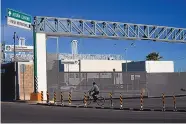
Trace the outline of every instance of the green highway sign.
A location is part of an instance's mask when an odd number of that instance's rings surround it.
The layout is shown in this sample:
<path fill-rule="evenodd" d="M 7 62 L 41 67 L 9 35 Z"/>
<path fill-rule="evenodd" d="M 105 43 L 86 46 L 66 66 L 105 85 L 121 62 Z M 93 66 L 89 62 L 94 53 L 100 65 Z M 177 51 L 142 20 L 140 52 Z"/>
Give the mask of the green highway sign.
<path fill-rule="evenodd" d="M 18 27 L 31 30 L 31 23 L 32 17 L 30 15 L 20 12 L 10 9 L 7 9 L 7 24 L 9 25 Z"/>

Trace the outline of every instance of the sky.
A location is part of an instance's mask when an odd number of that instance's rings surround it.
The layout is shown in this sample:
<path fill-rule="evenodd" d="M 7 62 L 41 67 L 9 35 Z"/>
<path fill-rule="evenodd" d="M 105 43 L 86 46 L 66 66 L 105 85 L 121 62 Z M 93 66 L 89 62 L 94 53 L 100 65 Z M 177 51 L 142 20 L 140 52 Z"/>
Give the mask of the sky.
<path fill-rule="evenodd" d="M 67 18 L 73 18 L 93 20 L 115 21 L 120 22 L 126 23 L 147 24 L 167 26 L 182 28 L 186 28 L 186 0 L 179 0 L 179 2 L 176 0 L 33 0 L 26 2 L 26 0 L 1 0 L 1 18 L 2 24 L 5 24 L 4 33 L 3 37 L 7 44 L 13 44 L 13 32 L 16 31 L 19 37 L 26 37 L 26 45 L 33 45 L 33 38 L 32 31 L 27 30 L 13 27 L 6 25 L 6 19 L 5 17 L 7 14 L 6 10 L 9 8 L 26 13 L 33 16 L 49 16 Z M 186 71 L 186 44 L 176 43 L 171 43 L 157 42 L 137 40 L 134 41 L 136 47 L 129 47 L 133 41 L 123 40 L 96 39 L 80 38 L 74 38 L 76 37 L 68 38 L 63 37 L 59 39 L 59 44 L 60 52 L 67 53 L 71 53 L 71 40 L 78 40 L 78 49 L 79 53 L 90 54 L 119 54 L 123 56 L 127 59 L 135 61 L 144 60 L 146 55 L 151 52 L 159 52 L 162 57 L 163 55 L 163 60 L 170 60 L 174 61 L 176 71 L 181 69 Z M 47 52 L 56 52 L 56 39 L 48 39 L 47 42 Z M 127 57 L 125 53 L 125 48 L 128 48 Z"/>

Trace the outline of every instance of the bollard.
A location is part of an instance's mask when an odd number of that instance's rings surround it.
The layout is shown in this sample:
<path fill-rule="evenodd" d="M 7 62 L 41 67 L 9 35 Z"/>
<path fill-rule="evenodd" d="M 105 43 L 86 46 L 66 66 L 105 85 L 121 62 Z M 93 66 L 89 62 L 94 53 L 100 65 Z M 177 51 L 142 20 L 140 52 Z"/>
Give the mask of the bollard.
<path fill-rule="evenodd" d="M 162 95 L 162 99 L 163 107 L 162 111 L 165 111 L 165 96 L 163 92 Z"/>
<path fill-rule="evenodd" d="M 43 91 L 41 91 L 41 100 L 43 104 Z"/>
<path fill-rule="evenodd" d="M 68 101 L 69 99 L 69 105 L 71 105 L 71 92 L 69 92 L 69 96 Z"/>
<path fill-rule="evenodd" d="M 174 111 L 177 111 L 176 106 L 176 98 L 177 97 L 173 96 L 173 101 L 174 107 Z"/>
<path fill-rule="evenodd" d="M 56 92 L 54 90 L 54 104 L 56 104 Z"/>
<path fill-rule="evenodd" d="M 113 107 L 112 94 L 110 91 L 109 96 L 110 96 L 111 108 Z"/>
<path fill-rule="evenodd" d="M 140 103 L 141 107 L 140 110 L 143 110 L 143 93 L 141 91 L 140 99 Z"/>
<path fill-rule="evenodd" d="M 84 94 L 84 107 L 87 107 L 87 96 L 85 91 Z"/>
<path fill-rule="evenodd" d="M 47 103 L 50 104 L 49 99 L 49 94 L 47 90 Z"/>
<path fill-rule="evenodd" d="M 120 109 L 124 108 L 123 107 L 123 103 L 122 94 L 120 92 Z"/>
<path fill-rule="evenodd" d="M 63 99 L 63 92 L 61 92 L 61 105 L 64 106 Z"/>

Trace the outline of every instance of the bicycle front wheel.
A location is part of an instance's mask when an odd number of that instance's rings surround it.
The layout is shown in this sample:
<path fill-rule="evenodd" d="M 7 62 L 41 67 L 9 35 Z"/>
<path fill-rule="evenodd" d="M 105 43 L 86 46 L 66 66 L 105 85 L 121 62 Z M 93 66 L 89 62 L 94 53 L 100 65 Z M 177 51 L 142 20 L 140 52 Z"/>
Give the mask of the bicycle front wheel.
<path fill-rule="evenodd" d="M 99 106 L 103 106 L 105 102 L 105 99 L 102 97 L 98 97 L 97 102 L 97 103 Z"/>

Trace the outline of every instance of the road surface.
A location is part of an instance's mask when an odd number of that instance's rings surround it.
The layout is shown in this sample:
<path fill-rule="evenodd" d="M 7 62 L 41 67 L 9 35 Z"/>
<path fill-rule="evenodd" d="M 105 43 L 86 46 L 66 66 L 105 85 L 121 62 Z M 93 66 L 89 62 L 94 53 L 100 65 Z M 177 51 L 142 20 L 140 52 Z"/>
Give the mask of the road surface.
<path fill-rule="evenodd" d="M 186 113 L 184 112 L 156 112 L 148 111 L 144 112 L 140 111 L 131 111 L 111 110 L 107 109 L 105 110 L 101 109 L 83 108 L 68 108 L 48 106 L 35 105 L 31 105 L 27 103 L 17 103 L 5 102 L 1 102 L 1 110 L 2 112 L 1 117 L 2 123 L 14 123 L 12 122 L 19 123 L 69 123 L 67 122 L 74 123 L 115 123 L 134 122 L 132 123 L 139 122 L 185 122 L 186 124 Z"/>

